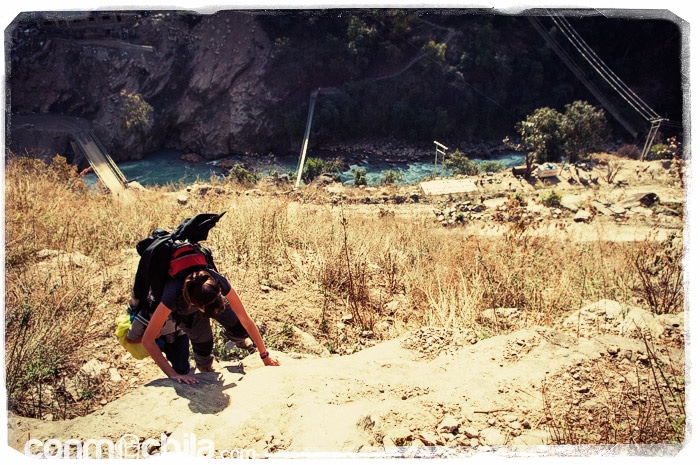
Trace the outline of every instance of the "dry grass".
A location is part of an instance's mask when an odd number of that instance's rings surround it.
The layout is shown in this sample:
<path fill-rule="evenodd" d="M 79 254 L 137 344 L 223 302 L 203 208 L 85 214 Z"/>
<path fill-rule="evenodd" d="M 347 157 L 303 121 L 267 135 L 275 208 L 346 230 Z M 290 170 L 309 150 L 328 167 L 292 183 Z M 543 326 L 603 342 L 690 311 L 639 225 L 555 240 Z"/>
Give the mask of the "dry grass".
<path fill-rule="evenodd" d="M 135 269 L 134 244 L 157 227 L 175 227 L 184 218 L 203 212 L 228 212 L 208 236 L 219 268 L 243 291 L 261 285 L 277 286 L 287 297 L 286 302 L 273 304 L 249 299 L 251 307 L 264 308 L 271 323 L 266 337 L 280 350 L 289 339 L 291 324 L 305 328 L 333 351 L 340 342 L 339 324 L 344 315 L 352 315 L 352 331 L 344 331 L 343 338 L 358 338 L 361 331 L 372 330 L 379 339 L 423 325 L 474 329 L 482 338 L 516 329 L 497 321 L 482 321 L 480 314 L 490 308 L 517 308 L 521 316 L 517 326 L 553 325 L 574 310 L 603 298 L 636 305 L 682 306 L 683 294 L 674 283 L 681 283 L 681 244 L 670 243 L 662 250 L 646 241 L 639 243 L 573 243 L 546 237 L 530 237 L 518 231 L 497 238 L 466 234 L 458 228 L 446 229 L 435 222 L 388 213 L 370 214 L 361 209 L 314 201 L 313 190 L 297 192 L 274 186 L 259 194 L 234 183 L 214 182 L 208 192 L 192 192 L 186 205 L 177 204 L 172 187 L 139 192 L 131 202 L 118 202 L 110 196 L 86 189 L 73 169 L 58 156 L 50 167 L 36 160 L 9 157 L 6 166 L 6 263 L 5 342 L 9 408 L 20 414 L 39 417 L 48 412 L 63 418 L 70 407 L 62 394 L 62 380 L 76 374 L 77 355 L 97 341 L 110 337 L 110 324 L 126 305 Z M 662 298 L 649 301 L 660 278 L 670 290 Z M 663 251 L 667 261 L 653 262 L 653 270 L 649 260 Z M 86 386 L 81 395 L 88 399 L 96 386 Z M 393 326 L 394 332 L 381 330 Z"/>
<path fill-rule="evenodd" d="M 663 348 L 655 348 L 649 337 L 644 337 L 646 352 L 633 354 L 629 358 L 615 354 L 607 354 L 599 359 L 579 364 L 555 375 L 542 386 L 546 423 L 554 444 L 564 445 L 680 443 L 684 442 L 686 415 L 684 362 L 667 356 Z"/>

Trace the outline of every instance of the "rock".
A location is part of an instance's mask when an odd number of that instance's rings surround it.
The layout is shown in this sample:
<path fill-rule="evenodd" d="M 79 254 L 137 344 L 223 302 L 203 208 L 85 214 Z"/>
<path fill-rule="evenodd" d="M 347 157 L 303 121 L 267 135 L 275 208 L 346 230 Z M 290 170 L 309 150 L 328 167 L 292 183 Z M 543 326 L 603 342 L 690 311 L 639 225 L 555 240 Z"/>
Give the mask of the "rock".
<path fill-rule="evenodd" d="M 664 325 L 655 318 L 654 314 L 637 307 L 632 307 L 624 314 L 620 330 L 621 335 L 629 336 L 635 334 L 639 329 L 643 330 L 648 329 L 654 337 L 658 337 L 662 335 L 664 331 Z"/>
<path fill-rule="evenodd" d="M 293 330 L 295 341 L 301 348 L 309 352 L 319 356 L 326 357 L 330 356 L 329 350 L 315 339 L 312 335 L 306 332 L 295 326 L 293 326 Z"/>
<path fill-rule="evenodd" d="M 461 425 L 461 423 L 458 419 L 451 415 L 446 415 L 437 427 L 437 431 L 442 433 L 443 432 L 454 433 L 458 430 Z"/>
<path fill-rule="evenodd" d="M 189 199 L 189 198 L 187 195 L 183 194 L 179 194 L 176 199 L 178 204 L 182 205 L 186 205 L 188 203 Z"/>
<path fill-rule="evenodd" d="M 436 434 L 432 432 L 428 431 L 423 431 L 415 435 L 427 446 L 431 446 L 442 445 L 443 443 L 442 439 Z"/>
<path fill-rule="evenodd" d="M 626 214 L 628 210 L 621 206 L 617 205 L 613 205 L 609 207 L 609 208 L 613 215 L 618 216 L 622 216 Z"/>
<path fill-rule="evenodd" d="M 395 313 L 399 307 L 399 301 L 395 300 L 391 300 L 393 301 L 387 302 L 384 306 L 385 310 L 391 314 Z"/>
<path fill-rule="evenodd" d="M 497 323 L 509 327 L 515 325 L 520 316 L 520 311 L 516 308 L 504 308 L 500 307 L 493 309 L 487 309 L 480 313 L 480 318 L 484 323 L 493 324 Z"/>
<path fill-rule="evenodd" d="M 109 371 L 110 377 L 110 381 L 115 382 L 123 381 L 121 380 L 123 379 L 119 372 L 116 368 L 110 368 Z"/>
<path fill-rule="evenodd" d="M 201 162 L 202 158 L 202 157 L 194 153 L 188 153 L 180 156 L 180 160 L 190 163 L 197 163 Z"/>
<path fill-rule="evenodd" d="M 564 328 L 581 330 L 585 333 L 590 334 L 603 331 L 624 336 L 632 336 L 639 330 L 647 330 L 655 337 L 662 336 L 665 325 L 651 313 L 639 308 L 627 306 L 611 300 L 603 299 L 572 313 L 563 323 Z"/>
<path fill-rule="evenodd" d="M 607 349 L 606 348 L 608 354 L 611 355 L 615 356 L 620 353 L 620 348 L 617 346 L 608 346 Z"/>
<path fill-rule="evenodd" d="M 479 432 L 480 443 L 484 445 L 505 445 L 505 437 L 502 432 L 498 429 L 494 427 L 490 427 L 484 429 Z"/>
<path fill-rule="evenodd" d="M 137 181 L 131 181 L 127 183 L 127 187 L 130 189 L 140 190 L 145 191 L 146 189 L 142 184 Z"/>
<path fill-rule="evenodd" d="M 659 202 L 659 198 L 657 194 L 653 193 L 648 193 L 639 199 L 639 203 L 644 207 L 649 208 L 655 204 Z"/>
<path fill-rule="evenodd" d="M 598 213 L 602 215 L 612 215 L 613 213 L 611 209 L 607 206 L 601 202 L 597 201 L 593 201 L 592 200 L 591 205 L 596 211 Z"/>
<path fill-rule="evenodd" d="M 654 212 L 649 208 L 644 207 L 640 206 L 635 206 L 637 207 L 631 207 L 630 212 L 648 217 L 652 216 Z"/>
<path fill-rule="evenodd" d="M 35 256 L 40 261 L 39 266 L 43 268 L 47 268 L 51 269 L 59 267 L 63 268 L 67 267 L 71 267 L 91 269 L 99 269 L 100 267 L 94 259 L 84 255 L 79 252 L 65 252 L 57 250 L 45 249 L 40 250 L 42 251 L 36 252 Z"/>
<path fill-rule="evenodd" d="M 560 205 L 568 210 L 572 212 L 577 212 L 580 208 L 580 200 L 578 196 L 572 195 L 563 195 L 560 201 Z"/>
<path fill-rule="evenodd" d="M 91 378 L 99 378 L 106 374 L 109 370 L 111 366 L 95 358 L 89 361 L 82 366 L 79 370 L 82 375 L 87 376 Z"/>
<path fill-rule="evenodd" d="M 591 219 L 591 214 L 588 210 L 584 209 L 579 209 L 576 213 L 573 219 L 576 222 L 589 222 Z"/>
<path fill-rule="evenodd" d="M 512 444 L 517 446 L 520 445 L 532 446 L 539 445 L 549 445 L 551 440 L 550 435 L 547 431 L 539 430 L 531 430 L 529 431 L 524 431 L 518 436 L 512 439 Z"/>
<path fill-rule="evenodd" d="M 414 438 L 414 436 L 410 429 L 406 427 L 396 427 L 386 432 L 383 441 L 386 445 L 387 441 L 395 446 L 401 446 L 409 444 Z"/>

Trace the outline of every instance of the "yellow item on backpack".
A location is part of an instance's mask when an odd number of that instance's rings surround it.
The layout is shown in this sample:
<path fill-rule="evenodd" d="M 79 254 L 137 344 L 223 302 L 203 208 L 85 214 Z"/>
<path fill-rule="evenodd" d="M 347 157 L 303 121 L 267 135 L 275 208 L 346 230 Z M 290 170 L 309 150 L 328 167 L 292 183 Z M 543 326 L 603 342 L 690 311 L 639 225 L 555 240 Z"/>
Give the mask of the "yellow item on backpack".
<path fill-rule="evenodd" d="M 131 326 L 131 320 L 129 314 L 123 314 L 116 318 L 117 327 L 115 333 L 121 345 L 135 358 L 139 360 L 143 359 L 149 356 L 148 353 L 141 343 L 131 343 L 126 339 L 127 333 Z"/>

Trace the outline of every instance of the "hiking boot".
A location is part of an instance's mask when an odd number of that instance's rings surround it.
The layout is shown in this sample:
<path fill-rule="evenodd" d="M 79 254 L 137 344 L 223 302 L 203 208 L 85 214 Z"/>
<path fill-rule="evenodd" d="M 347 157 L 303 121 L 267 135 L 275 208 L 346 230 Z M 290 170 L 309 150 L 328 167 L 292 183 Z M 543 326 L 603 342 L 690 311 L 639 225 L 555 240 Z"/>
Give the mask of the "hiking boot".
<path fill-rule="evenodd" d="M 256 348 L 255 344 L 248 338 L 231 338 L 225 345 L 225 349 L 230 350 L 234 350 L 232 349 L 237 348 L 250 352 L 248 353 L 253 353 Z"/>
<path fill-rule="evenodd" d="M 225 344 L 225 350 L 233 350 L 234 348 L 238 348 L 246 351 L 250 353 L 254 353 L 256 349 L 254 342 L 248 337 L 244 336 L 235 335 L 225 329 L 221 330 L 221 334 L 227 341 Z M 257 324 L 258 329 L 261 335 L 264 335 L 266 329 L 264 324 Z"/>
<path fill-rule="evenodd" d="M 207 366 L 197 366 L 196 368 L 202 373 L 210 372 L 214 372 L 215 371 L 212 364 L 211 364 Z"/>

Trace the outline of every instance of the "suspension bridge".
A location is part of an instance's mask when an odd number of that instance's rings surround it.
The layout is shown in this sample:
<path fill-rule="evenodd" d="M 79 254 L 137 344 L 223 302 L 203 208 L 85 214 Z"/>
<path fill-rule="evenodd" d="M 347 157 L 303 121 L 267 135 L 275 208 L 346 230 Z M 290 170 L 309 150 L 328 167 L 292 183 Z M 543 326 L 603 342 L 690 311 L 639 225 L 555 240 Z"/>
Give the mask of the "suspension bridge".
<path fill-rule="evenodd" d="M 561 60 L 619 123 L 636 139 L 639 135 L 639 126 L 631 123 L 623 114 L 618 105 L 613 102 L 609 96 L 611 90 L 624 105 L 630 108 L 645 120 L 648 125 L 648 130 L 641 155 L 643 161 L 649 153 L 659 129 L 663 123 L 676 124 L 661 116 L 646 103 L 610 69 L 572 26 L 564 15 L 553 10 L 545 10 L 546 15 L 538 16 L 527 16 L 530 22 Z M 320 88 L 312 91 L 310 96 L 308 117 L 297 172 L 296 188 L 300 185 L 316 102 L 321 93 L 337 93 L 341 90 L 334 88 Z M 397 77 L 427 55 L 421 50 L 409 63 L 397 72 L 376 78 L 368 79 L 373 81 Z M 452 29 L 430 24 L 437 28 L 444 29 L 448 32 L 445 38 L 445 43 L 451 39 L 456 32 Z M 603 89 L 593 81 L 591 73 L 604 83 Z M 544 23 L 547 17 L 552 21 L 554 28 L 547 28 Z M 564 38 L 560 41 L 556 31 Z"/>
<path fill-rule="evenodd" d="M 662 117 L 647 104 L 608 67 L 572 26 L 563 14 L 547 9 L 547 16 L 540 17 L 534 16 L 527 16 L 530 22 L 562 61 L 598 100 L 615 119 L 634 137 L 638 137 L 637 128 L 624 117 L 619 107 L 611 101 L 608 95 L 611 89 L 614 93 L 626 107 L 630 108 L 645 120 L 649 127 L 641 156 L 642 160 L 646 158 L 661 125 L 670 121 Z M 542 18 L 550 18 L 555 28 L 546 28 Z M 593 77 L 597 77 L 599 82 L 605 84 L 602 88 L 595 84 Z M 561 35 L 563 40 L 560 41 L 557 32 Z"/>
<path fill-rule="evenodd" d="M 12 130 L 29 129 L 34 129 L 47 132 L 61 132 L 70 134 L 71 138 L 70 143 L 76 155 L 82 154 L 88 162 L 102 184 L 113 194 L 117 196 L 125 196 L 128 182 L 111 157 L 90 128 L 89 122 L 76 118 L 58 115 L 40 114 L 33 115 L 13 115 L 10 119 L 10 126 Z"/>

